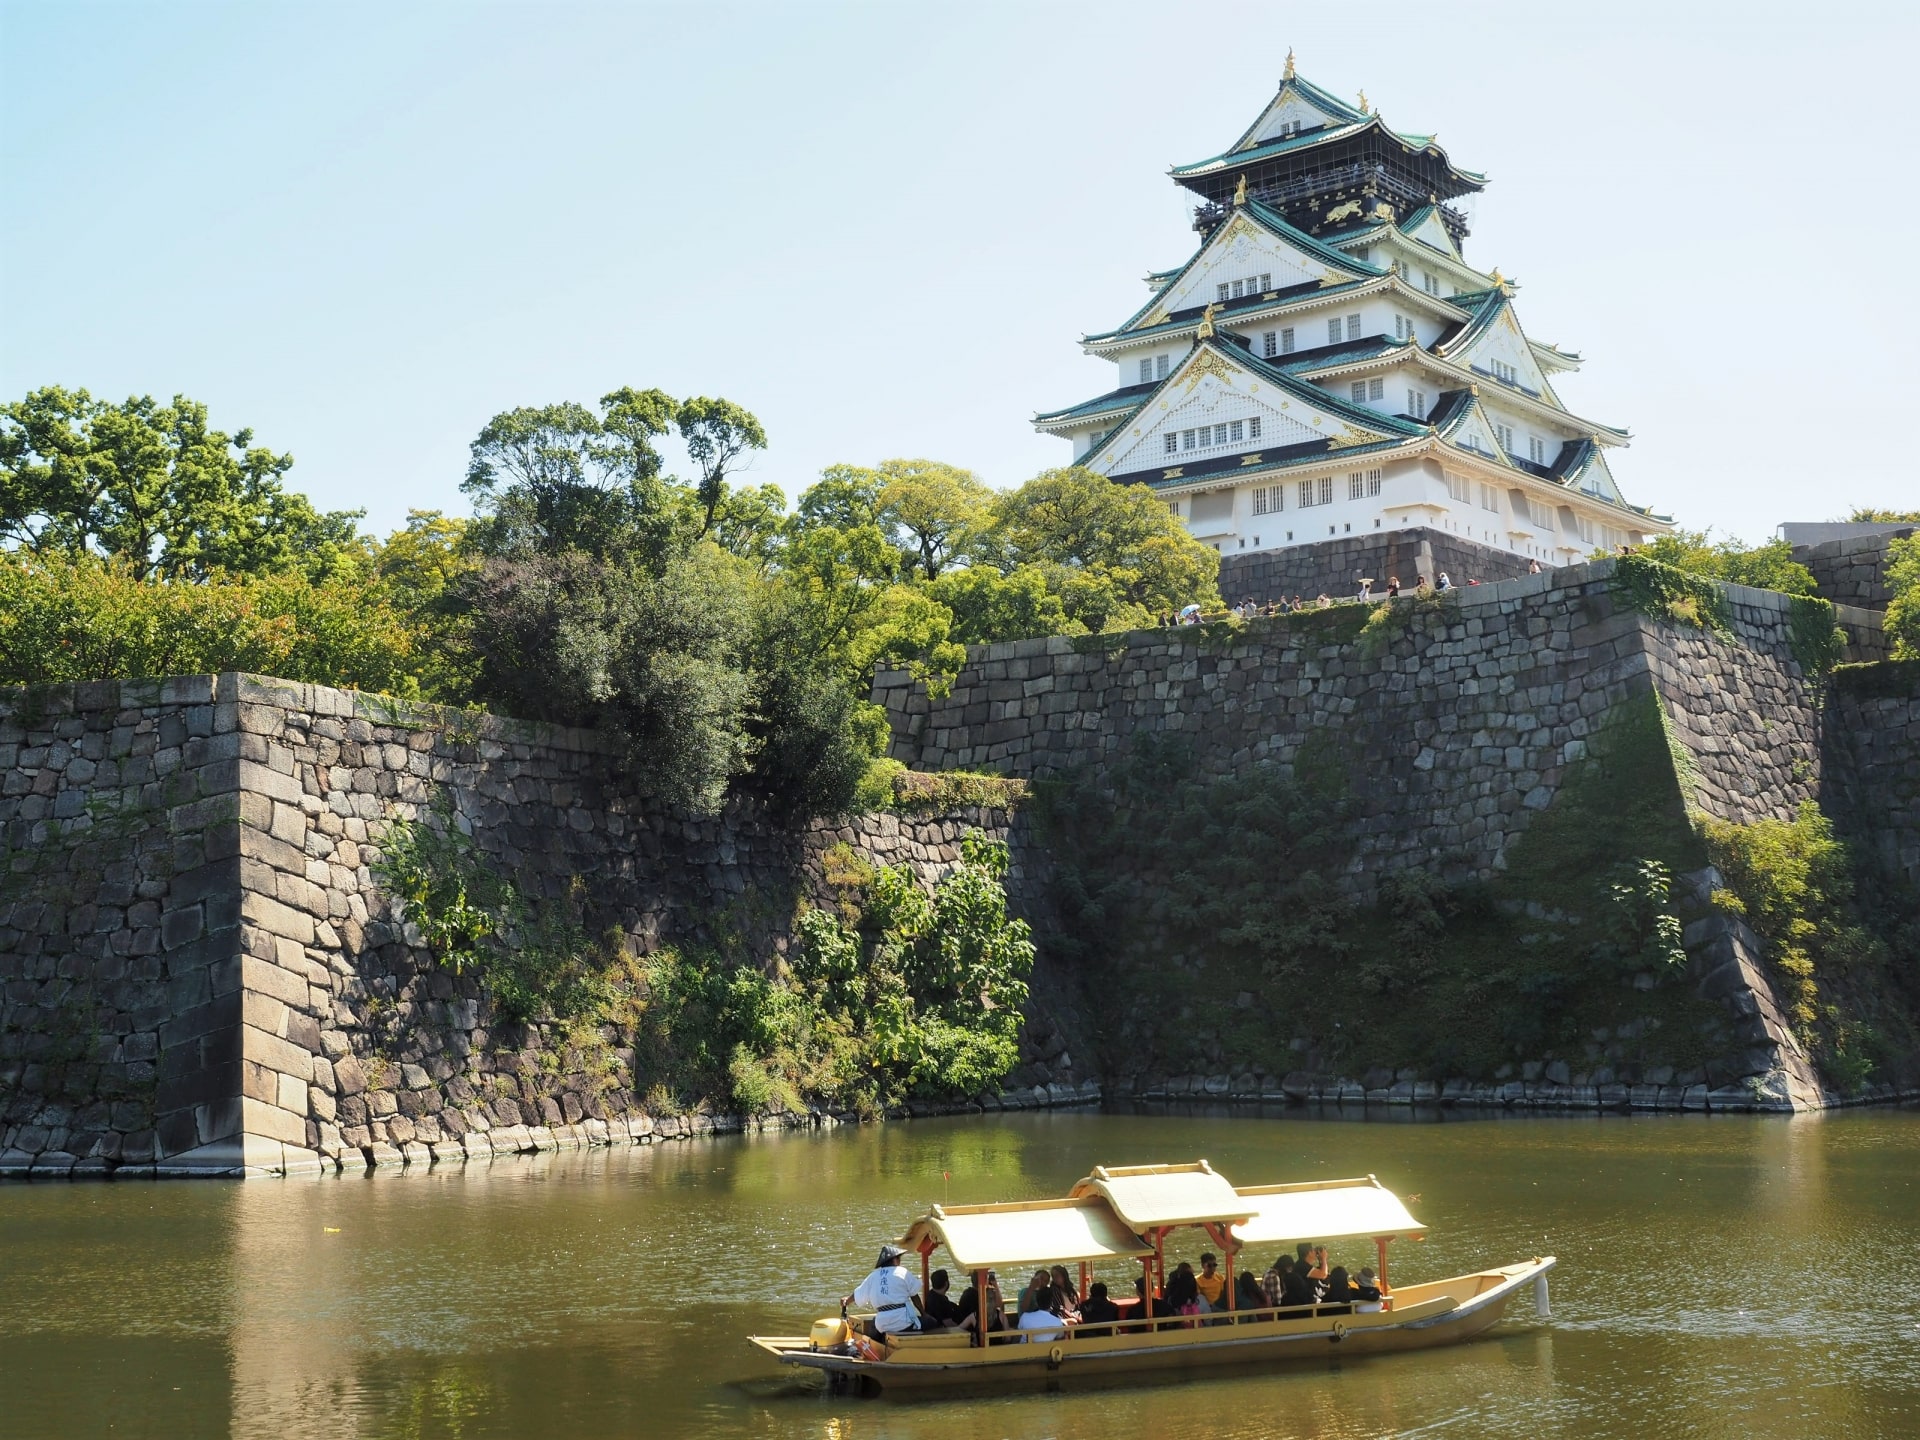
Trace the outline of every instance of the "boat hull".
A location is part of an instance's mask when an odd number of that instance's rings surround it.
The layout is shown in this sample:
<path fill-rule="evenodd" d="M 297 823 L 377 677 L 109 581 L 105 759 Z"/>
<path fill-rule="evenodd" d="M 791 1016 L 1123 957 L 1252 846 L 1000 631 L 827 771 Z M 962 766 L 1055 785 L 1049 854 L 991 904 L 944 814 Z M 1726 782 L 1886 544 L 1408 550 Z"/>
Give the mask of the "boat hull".
<path fill-rule="evenodd" d="M 1227 1368 L 1258 1369 L 1274 1365 L 1432 1348 L 1472 1340 L 1501 1320 L 1514 1297 L 1554 1268 L 1555 1258 L 1545 1258 L 1396 1292 L 1394 1311 L 1364 1315 L 1319 1313 L 1309 1316 L 1186 1328 L 1159 1328 L 1111 1337 L 1082 1337 L 1055 1343 L 997 1344 L 984 1351 L 939 1336 L 900 1345 L 885 1360 L 869 1361 L 814 1351 L 804 1338 L 754 1337 L 752 1343 L 784 1364 L 820 1371 L 837 1381 L 898 1398 L 963 1390 L 999 1391 L 1076 1383 L 1109 1384 Z"/>

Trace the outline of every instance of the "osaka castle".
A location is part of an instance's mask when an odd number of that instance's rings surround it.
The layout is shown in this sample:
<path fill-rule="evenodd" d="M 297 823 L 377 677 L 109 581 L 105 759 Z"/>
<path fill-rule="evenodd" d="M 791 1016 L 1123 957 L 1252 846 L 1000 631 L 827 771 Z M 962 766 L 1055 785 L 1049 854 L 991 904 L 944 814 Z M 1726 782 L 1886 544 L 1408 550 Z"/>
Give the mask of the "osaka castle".
<path fill-rule="evenodd" d="M 1222 593 L 1344 587 L 1363 577 L 1413 584 L 1422 566 L 1453 570 L 1453 581 L 1501 578 L 1576 561 L 1671 530 L 1670 521 L 1627 503 L 1615 480 L 1611 453 L 1629 442 L 1627 430 L 1572 412 L 1556 392 L 1556 378 L 1580 368 L 1579 354 L 1528 337 L 1520 320 L 1517 283 L 1466 259 L 1467 218 L 1457 203 L 1485 188 L 1485 176 L 1456 166 L 1434 137 L 1392 130 L 1362 95 L 1351 105 L 1296 75 L 1291 54 L 1276 96 L 1225 153 L 1172 169 L 1172 179 L 1197 197 L 1198 249 L 1182 266 L 1148 275 L 1149 300 L 1115 329 L 1083 337 L 1084 350 L 1116 367 L 1109 386 L 1098 397 L 1035 417 L 1038 430 L 1070 440 L 1075 461 L 1119 482 L 1149 484 L 1223 560 Z"/>

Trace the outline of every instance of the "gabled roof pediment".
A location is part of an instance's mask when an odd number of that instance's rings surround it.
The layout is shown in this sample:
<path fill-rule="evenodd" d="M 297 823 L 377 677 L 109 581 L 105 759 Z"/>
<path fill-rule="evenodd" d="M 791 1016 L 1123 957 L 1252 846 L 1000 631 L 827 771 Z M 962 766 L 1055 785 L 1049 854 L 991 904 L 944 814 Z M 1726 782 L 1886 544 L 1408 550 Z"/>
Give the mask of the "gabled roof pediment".
<path fill-rule="evenodd" d="M 1406 441 L 1426 433 L 1422 426 L 1352 405 L 1249 355 L 1231 342 L 1216 337 L 1201 342 L 1153 391 L 1137 412 L 1081 462 L 1107 475 L 1177 481 L 1186 462 L 1204 456 L 1212 466 L 1224 458 L 1245 466 L 1270 462 L 1279 453 L 1310 454 Z M 1205 426 L 1205 444 L 1188 440 Z M 1217 444 L 1215 427 L 1225 427 Z"/>
<path fill-rule="evenodd" d="M 1513 387 L 1530 397 L 1560 408 L 1559 401 L 1514 312 L 1510 290 L 1503 284 L 1470 297 L 1456 297 L 1454 303 L 1473 312 L 1472 318 L 1452 334 L 1442 337 L 1432 348 L 1436 355 L 1485 376 L 1491 383 Z"/>
<path fill-rule="evenodd" d="M 1456 244 L 1441 218 L 1437 206 L 1427 205 L 1413 212 L 1398 224 L 1399 231 L 1408 238 L 1428 245 L 1443 254 L 1457 260 L 1461 258 Z"/>
<path fill-rule="evenodd" d="M 1475 390 L 1445 392 L 1427 419 L 1439 437 L 1460 448 L 1515 469 L 1520 468 L 1500 444 L 1495 424 L 1487 414 Z"/>
<path fill-rule="evenodd" d="M 1289 72 L 1276 94 L 1254 122 L 1233 145 L 1229 153 L 1251 149 L 1286 134 L 1338 125 L 1349 125 L 1366 120 L 1364 112 Z"/>
<path fill-rule="evenodd" d="M 1239 285 L 1256 278 L 1269 293 L 1304 285 L 1328 286 L 1378 278 L 1387 273 L 1379 267 L 1358 260 L 1292 226 L 1280 213 L 1253 201 L 1236 207 L 1232 216 L 1214 230 L 1186 266 L 1174 275 L 1153 299 L 1113 334 L 1158 325 L 1175 313 L 1216 301 L 1220 284 Z"/>

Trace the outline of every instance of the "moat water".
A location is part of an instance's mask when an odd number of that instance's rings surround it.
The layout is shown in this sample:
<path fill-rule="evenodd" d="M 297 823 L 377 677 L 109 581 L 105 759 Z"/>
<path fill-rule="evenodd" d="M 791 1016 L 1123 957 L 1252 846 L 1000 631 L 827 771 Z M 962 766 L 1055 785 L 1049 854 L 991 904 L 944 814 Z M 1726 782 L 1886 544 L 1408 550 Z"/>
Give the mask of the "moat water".
<path fill-rule="evenodd" d="M 1696 1116 L 1371 1122 L 1286 1116 L 1078 1113 L 946 1120 L 298 1181 L 0 1185 L 0 1435 L 35 1436 L 433 1437 L 770 1436 L 984 1440 L 1080 1436 L 1834 1437 L 1920 1435 L 1920 1112 L 1905 1109 L 1792 1119 Z M 1393 1275 L 1407 1283 L 1549 1252 L 1558 1254 L 1551 1321 L 1535 1322 L 1530 1303 L 1483 1340 L 1426 1353 L 1299 1365 L 1229 1379 L 907 1404 L 839 1397 L 778 1374 L 742 1341 L 747 1332 L 792 1333 L 830 1311 L 916 1206 L 1059 1194 L 1091 1166 L 1204 1157 L 1240 1184 L 1378 1173 L 1434 1231 L 1426 1244 L 1394 1246 Z"/>

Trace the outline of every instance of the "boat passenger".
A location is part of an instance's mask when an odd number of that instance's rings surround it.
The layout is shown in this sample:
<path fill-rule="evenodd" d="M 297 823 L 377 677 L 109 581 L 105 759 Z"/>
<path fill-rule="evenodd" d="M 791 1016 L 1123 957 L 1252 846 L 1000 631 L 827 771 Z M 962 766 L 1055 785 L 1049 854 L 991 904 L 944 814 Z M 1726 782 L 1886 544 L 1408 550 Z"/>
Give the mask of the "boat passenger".
<path fill-rule="evenodd" d="M 929 1284 L 929 1292 L 922 1300 L 923 1321 L 931 1328 L 947 1329 L 956 1328 L 964 1322 L 960 1308 L 951 1298 L 949 1292 L 949 1274 L 944 1268 L 932 1272 Z"/>
<path fill-rule="evenodd" d="M 1312 1306 L 1319 1300 L 1318 1278 L 1309 1264 L 1297 1260 L 1292 1268 L 1286 1273 L 1281 1303 L 1286 1306 Z"/>
<path fill-rule="evenodd" d="M 1120 1320 L 1120 1310 L 1108 1297 L 1108 1288 L 1104 1282 L 1095 1281 L 1090 1285 L 1087 1297 L 1079 1306 L 1082 1325 L 1109 1324 Z"/>
<path fill-rule="evenodd" d="M 1235 1308 L 1240 1311 L 1257 1311 L 1267 1303 L 1261 1282 L 1252 1270 L 1243 1270 L 1238 1277 L 1235 1301 Z"/>
<path fill-rule="evenodd" d="M 1345 1266 L 1334 1266 L 1328 1277 L 1322 1298 L 1325 1305 L 1337 1307 L 1334 1313 L 1351 1313 L 1353 1301 L 1358 1298 Z"/>
<path fill-rule="evenodd" d="M 1043 1268 L 1036 1271 L 1028 1285 L 1019 1295 L 1017 1305 L 1017 1313 L 1023 1315 L 1033 1310 L 1040 1308 L 1039 1299 L 1040 1294 L 1051 1287 L 1051 1277 L 1049 1271 Z"/>
<path fill-rule="evenodd" d="M 1360 1270 L 1356 1287 L 1357 1299 L 1354 1308 L 1357 1313 L 1376 1313 L 1385 1309 L 1385 1300 L 1391 1293 L 1385 1282 L 1378 1279 L 1370 1266 Z"/>
<path fill-rule="evenodd" d="M 922 1282 L 900 1263 L 906 1253 L 892 1244 L 881 1247 L 875 1268 L 842 1303 L 843 1310 L 849 1306 L 871 1309 L 874 1313 L 867 1325 L 875 1338 L 889 1334 L 917 1332 L 920 1327 L 919 1297 Z"/>
<path fill-rule="evenodd" d="M 1026 1341 L 1044 1343 L 1065 1339 L 1067 1334 L 1066 1324 L 1054 1310 L 1058 1303 L 1050 1285 L 1042 1285 L 1035 1297 L 1035 1307 L 1019 1316 L 1018 1328 L 1024 1332 Z"/>
<path fill-rule="evenodd" d="M 1281 1255 L 1263 1277 L 1264 1304 L 1269 1307 L 1278 1307 L 1286 1303 L 1284 1296 L 1287 1278 L 1295 1267 L 1295 1258 L 1288 1255 Z"/>
<path fill-rule="evenodd" d="M 1200 1257 L 1201 1273 L 1193 1278 L 1200 1295 L 1205 1300 L 1210 1311 L 1222 1310 L 1228 1277 L 1218 1271 L 1216 1255 L 1206 1251 Z"/>
<path fill-rule="evenodd" d="M 1058 1300 L 1057 1312 L 1070 1321 L 1076 1321 L 1080 1318 L 1079 1307 L 1079 1297 L 1064 1265 L 1053 1265 L 1050 1272 L 1050 1284 Z"/>
<path fill-rule="evenodd" d="M 986 1303 L 987 1329 L 989 1333 L 1005 1329 L 1004 1303 L 998 1284 L 996 1271 L 988 1270 L 986 1274 Z M 978 1332 L 976 1323 L 980 1297 L 975 1286 L 968 1285 L 956 1307 L 962 1327 Z"/>
<path fill-rule="evenodd" d="M 1198 1288 L 1196 1278 L 1189 1263 L 1181 1261 L 1166 1283 L 1165 1297 L 1168 1307 L 1174 1314 L 1191 1317 L 1206 1313 Z"/>
<path fill-rule="evenodd" d="M 1154 1294 L 1149 1305 L 1145 1300 L 1145 1278 L 1141 1277 L 1134 1280 L 1136 1295 L 1142 1297 L 1141 1318 L 1172 1316 L 1174 1312 L 1163 1294 Z"/>

